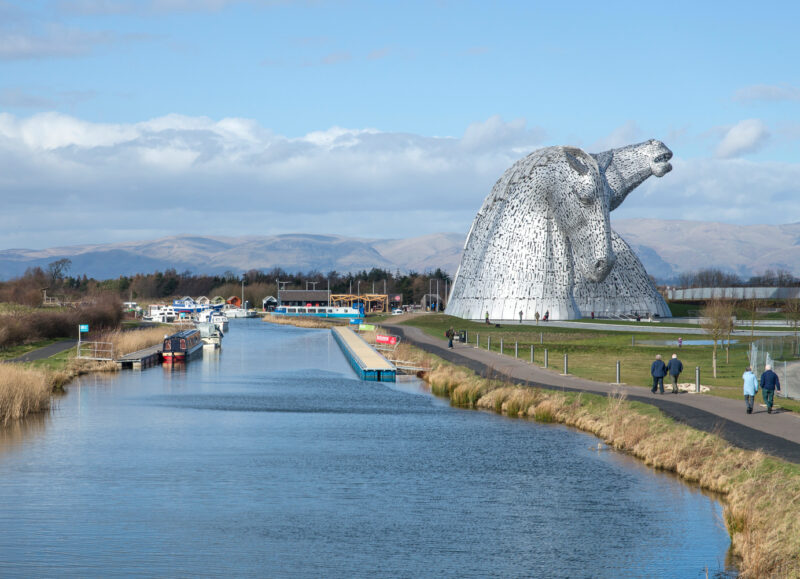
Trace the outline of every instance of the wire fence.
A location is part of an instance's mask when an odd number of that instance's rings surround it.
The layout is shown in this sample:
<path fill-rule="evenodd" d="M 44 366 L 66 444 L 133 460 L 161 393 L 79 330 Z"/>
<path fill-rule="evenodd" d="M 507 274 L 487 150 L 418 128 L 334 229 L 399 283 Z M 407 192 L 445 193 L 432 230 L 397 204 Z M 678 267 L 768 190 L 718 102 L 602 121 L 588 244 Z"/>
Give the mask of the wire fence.
<path fill-rule="evenodd" d="M 767 364 L 771 365 L 773 370 L 777 373 L 781 384 L 781 392 L 776 394 L 793 399 L 800 399 L 800 340 L 794 336 L 769 337 L 761 339 L 751 343 L 750 347 L 749 360 L 754 372 L 759 378 Z"/>

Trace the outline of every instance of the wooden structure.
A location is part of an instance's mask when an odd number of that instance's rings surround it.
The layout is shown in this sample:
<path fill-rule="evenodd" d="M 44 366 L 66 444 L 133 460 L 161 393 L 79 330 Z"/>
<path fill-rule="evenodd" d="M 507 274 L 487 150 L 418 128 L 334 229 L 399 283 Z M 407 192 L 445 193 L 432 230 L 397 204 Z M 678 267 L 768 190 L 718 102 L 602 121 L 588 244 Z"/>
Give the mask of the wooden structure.
<path fill-rule="evenodd" d="M 161 362 L 161 355 L 163 344 L 158 344 L 136 352 L 125 355 L 114 361 L 120 369 L 128 368 L 138 370 L 156 365 Z"/>
<path fill-rule="evenodd" d="M 388 294 L 366 294 L 362 295 L 350 294 L 330 294 L 331 305 L 342 307 L 351 307 L 356 303 L 364 303 L 365 313 L 376 312 L 381 312 L 388 313 L 389 309 L 389 298 Z"/>

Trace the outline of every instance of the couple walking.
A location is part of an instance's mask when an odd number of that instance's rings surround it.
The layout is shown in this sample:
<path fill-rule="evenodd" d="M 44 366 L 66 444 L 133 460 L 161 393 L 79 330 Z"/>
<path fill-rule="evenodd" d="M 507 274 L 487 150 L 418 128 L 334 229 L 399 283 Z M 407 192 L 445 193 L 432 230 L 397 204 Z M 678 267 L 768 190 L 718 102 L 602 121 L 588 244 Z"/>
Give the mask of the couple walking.
<path fill-rule="evenodd" d="M 660 354 L 659 354 L 651 365 L 651 374 L 653 381 L 651 392 L 655 394 L 657 390 L 660 390 L 660 394 L 664 395 L 664 385 L 663 381 L 665 376 L 670 375 L 672 383 L 672 394 L 678 394 L 678 385 L 677 383 L 678 377 L 683 370 L 683 363 L 678 359 L 677 354 L 673 354 L 668 364 L 664 363 Z"/>
<path fill-rule="evenodd" d="M 772 365 L 768 364 L 765 367 L 765 371 L 761 374 L 760 383 L 752 371 L 751 367 L 747 367 L 743 375 L 743 390 L 746 407 L 746 413 L 751 415 L 755 396 L 760 386 L 763 400 L 767 408 L 767 412 L 771 414 L 775 390 L 781 391 L 780 382 L 778 376 L 772 369 Z"/>

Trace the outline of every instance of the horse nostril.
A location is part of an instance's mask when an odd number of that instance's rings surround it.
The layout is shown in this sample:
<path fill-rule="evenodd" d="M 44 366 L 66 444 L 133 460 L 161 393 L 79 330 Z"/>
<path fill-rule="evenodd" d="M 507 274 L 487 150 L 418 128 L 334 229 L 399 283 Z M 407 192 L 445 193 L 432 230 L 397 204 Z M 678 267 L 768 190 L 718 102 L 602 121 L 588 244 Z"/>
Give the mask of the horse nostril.
<path fill-rule="evenodd" d="M 600 271 L 601 271 L 605 268 L 607 263 L 606 260 L 598 260 L 595 264 L 595 270 Z"/>

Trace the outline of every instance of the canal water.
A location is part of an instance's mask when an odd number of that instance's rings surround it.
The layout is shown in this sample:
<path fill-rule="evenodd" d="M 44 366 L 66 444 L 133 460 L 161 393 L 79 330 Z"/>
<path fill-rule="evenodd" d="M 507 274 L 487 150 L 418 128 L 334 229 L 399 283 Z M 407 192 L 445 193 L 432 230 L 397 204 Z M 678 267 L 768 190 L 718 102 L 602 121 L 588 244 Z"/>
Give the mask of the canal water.
<path fill-rule="evenodd" d="M 0 576 L 317 577 L 707 577 L 723 571 L 730 541 L 722 523 L 720 503 L 696 489 L 619 453 L 597 450 L 597 438 L 570 429 L 455 408 L 427 393 L 420 382 L 372 383 L 357 381 L 329 332 L 234 319 L 221 351 L 172 370 L 167 366 L 98 377 L 84 377 L 71 385 L 50 416 L 0 432 Z"/>

